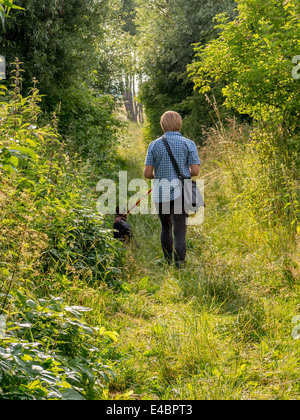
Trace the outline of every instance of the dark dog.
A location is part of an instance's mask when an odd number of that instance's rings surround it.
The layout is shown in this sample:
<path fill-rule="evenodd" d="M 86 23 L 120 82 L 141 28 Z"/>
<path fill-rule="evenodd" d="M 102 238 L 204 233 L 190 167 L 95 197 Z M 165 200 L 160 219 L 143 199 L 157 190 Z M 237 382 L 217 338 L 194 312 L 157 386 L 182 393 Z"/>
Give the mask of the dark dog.
<path fill-rule="evenodd" d="M 116 212 L 116 218 L 113 226 L 114 232 L 114 238 L 119 240 L 125 243 L 129 243 L 133 241 L 137 248 L 141 248 L 140 247 L 135 238 L 132 230 L 130 226 L 127 222 L 127 214 L 120 214 L 119 207 L 117 207 Z"/>
<path fill-rule="evenodd" d="M 130 242 L 130 240 L 134 238 L 134 236 L 131 228 L 127 222 L 127 214 L 120 214 L 119 207 L 117 207 L 116 212 L 116 218 L 113 226 L 114 232 L 114 238 L 117 239 L 121 240 L 125 242 Z"/>

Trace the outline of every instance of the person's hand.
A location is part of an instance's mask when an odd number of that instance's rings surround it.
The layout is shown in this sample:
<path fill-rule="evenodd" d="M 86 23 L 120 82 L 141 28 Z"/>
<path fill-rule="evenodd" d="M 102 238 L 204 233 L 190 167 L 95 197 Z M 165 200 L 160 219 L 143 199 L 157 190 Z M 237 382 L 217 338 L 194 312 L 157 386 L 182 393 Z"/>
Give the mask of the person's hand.
<path fill-rule="evenodd" d="M 144 174 L 145 178 L 150 179 L 154 179 L 154 166 L 147 166 L 149 165 L 145 166 Z"/>

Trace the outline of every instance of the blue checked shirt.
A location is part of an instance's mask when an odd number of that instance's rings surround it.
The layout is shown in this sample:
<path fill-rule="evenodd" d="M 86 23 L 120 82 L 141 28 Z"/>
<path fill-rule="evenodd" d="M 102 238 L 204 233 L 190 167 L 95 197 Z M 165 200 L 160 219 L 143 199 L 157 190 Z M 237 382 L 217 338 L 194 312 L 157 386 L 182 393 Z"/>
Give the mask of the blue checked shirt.
<path fill-rule="evenodd" d="M 154 203 L 173 201 L 181 196 L 181 191 L 180 182 L 166 148 L 161 137 L 150 144 L 147 155 L 145 165 L 154 166 L 155 178 L 153 186 L 153 199 Z M 200 165 L 200 161 L 197 148 L 194 142 L 185 138 L 178 132 L 166 132 L 165 136 L 169 144 L 173 154 L 178 164 L 181 174 L 186 178 L 191 178 L 189 167 L 191 165 Z"/>

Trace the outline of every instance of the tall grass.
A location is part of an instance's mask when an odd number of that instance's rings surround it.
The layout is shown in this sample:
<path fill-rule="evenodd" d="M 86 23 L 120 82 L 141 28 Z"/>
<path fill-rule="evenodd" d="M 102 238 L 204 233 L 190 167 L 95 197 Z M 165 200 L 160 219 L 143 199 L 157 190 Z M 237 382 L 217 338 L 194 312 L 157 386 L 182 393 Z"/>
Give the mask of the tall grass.
<path fill-rule="evenodd" d="M 118 398 L 126 392 L 127 398 L 186 399 L 298 399 L 298 361 L 300 356 L 299 345 L 292 337 L 292 319 L 299 311 L 299 239 L 296 226 L 297 220 L 298 185 L 295 165 L 282 165 L 281 155 L 271 160 L 266 159 L 267 148 L 260 145 L 257 128 L 239 124 L 233 119 L 226 127 L 219 121 L 214 128 L 205 133 L 206 143 L 200 151 L 202 163 L 201 176 L 205 181 L 205 195 L 206 199 L 205 220 L 202 226 L 189 228 L 187 267 L 180 271 L 160 265 L 161 253 L 159 240 L 160 228 L 158 219 L 153 216 L 131 216 L 130 220 L 142 249 L 128 248 L 124 274 L 128 289 L 117 296 L 107 296 L 103 314 L 105 321 L 120 333 L 121 340 L 110 354 L 113 360 L 118 360 L 117 375 L 110 388 L 110 398 Z M 133 159 L 135 139 L 129 149 L 128 155 Z M 134 166 L 134 174 L 143 168 Z M 279 172 L 285 175 L 278 179 Z"/>

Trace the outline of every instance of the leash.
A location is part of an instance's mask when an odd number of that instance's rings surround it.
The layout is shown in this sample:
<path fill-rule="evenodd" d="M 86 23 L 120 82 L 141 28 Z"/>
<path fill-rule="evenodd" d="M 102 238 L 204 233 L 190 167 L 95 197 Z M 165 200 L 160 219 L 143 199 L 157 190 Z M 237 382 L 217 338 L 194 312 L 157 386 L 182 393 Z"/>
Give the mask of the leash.
<path fill-rule="evenodd" d="M 144 195 L 131 209 L 127 211 L 127 213 L 123 214 L 118 218 L 115 220 L 115 223 L 122 219 L 125 215 L 126 216 L 132 212 L 141 202 L 143 200 L 153 191 L 153 188 L 152 188 L 147 192 L 148 193 Z"/>

